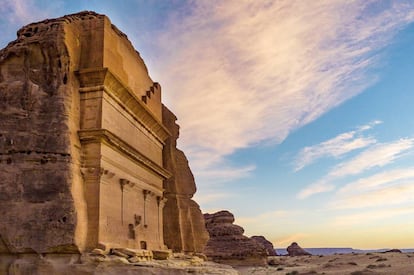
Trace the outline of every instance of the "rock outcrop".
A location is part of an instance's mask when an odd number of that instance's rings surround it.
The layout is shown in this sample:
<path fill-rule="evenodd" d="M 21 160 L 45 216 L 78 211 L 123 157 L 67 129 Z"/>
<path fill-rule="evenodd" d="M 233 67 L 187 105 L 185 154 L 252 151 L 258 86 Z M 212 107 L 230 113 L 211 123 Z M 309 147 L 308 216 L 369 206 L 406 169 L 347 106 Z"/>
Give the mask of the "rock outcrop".
<path fill-rule="evenodd" d="M 164 182 L 165 196 L 167 200 L 164 209 L 164 239 L 167 246 L 171 249 L 176 252 L 180 251 L 202 253 L 209 237 L 205 227 L 204 217 L 197 203 L 192 198 L 196 190 L 194 178 L 189 166 L 188 161 L 184 153 L 176 147 L 177 140 L 179 136 L 179 126 L 175 123 L 177 118 L 167 107 L 163 106 L 163 123 L 172 135 L 166 141 L 164 148 L 163 157 L 164 166 L 172 175 L 169 179 Z"/>
<path fill-rule="evenodd" d="M 46 257 L 57 258 L 65 256 L 71 263 L 89 251 L 105 251 L 111 248 L 128 248 L 153 252 L 154 257 L 167 257 L 169 253 L 166 243 L 179 252 L 193 253 L 202 252 L 208 237 L 199 206 L 191 199 L 196 190 L 194 180 L 183 152 L 176 149 L 178 130 L 175 116 L 161 103 L 161 86 L 150 78 L 144 62 L 125 35 L 114 26 L 106 16 L 92 12 L 82 12 L 27 25 L 17 32 L 18 38 L 0 51 L 0 268 L 0 274 L 8 274 L 4 270 L 12 270 L 19 262 Z M 170 200 L 166 206 L 166 196 Z"/>
<path fill-rule="evenodd" d="M 234 215 L 228 211 L 220 211 L 213 214 L 204 214 L 207 230 L 210 236 L 205 249 L 205 253 L 209 260 L 221 263 L 229 264 L 234 266 L 241 265 L 267 265 L 267 252 L 263 245 L 243 235 L 244 229 L 238 225 L 234 225 Z"/>
<path fill-rule="evenodd" d="M 86 229 L 85 224 L 78 222 L 87 216 L 83 195 L 80 191 L 82 184 L 80 172 L 80 144 L 77 134 L 79 116 L 76 111 L 79 96 L 76 85 L 67 85 L 75 81 L 74 71 L 79 68 L 70 57 L 77 49 L 69 47 L 65 40 L 65 32 L 76 31 L 68 27 L 67 18 L 55 21 L 32 24 L 24 27 L 17 32 L 18 39 L 12 42 L 0 52 L 0 217 L 0 253 L 30 253 L 77 252 L 85 246 L 84 240 Z"/>
<path fill-rule="evenodd" d="M 399 249 L 391 249 L 384 252 L 385 253 L 401 253 L 403 252 Z"/>
<path fill-rule="evenodd" d="M 238 275 L 239 273 L 230 266 L 204 261 L 198 257 L 177 254 L 166 260 L 158 261 L 142 261 L 142 256 L 136 257 L 131 257 L 118 253 L 118 255 L 112 253 L 104 255 L 99 254 L 86 253 L 82 255 L 70 254 L 47 254 L 42 257 L 37 256 L 16 258 L 6 269 L 2 269 L 2 263 L 8 261 L 0 253 L 0 274 L 21 275 L 60 275 L 64 274 L 85 275 L 120 275 L 118 274 L 132 275 L 151 274 L 164 275 L 209 274 Z"/>
<path fill-rule="evenodd" d="M 295 242 L 294 242 L 289 246 L 287 247 L 287 251 L 289 256 L 305 256 L 310 255 L 312 254 L 308 252 L 302 248 Z"/>
<path fill-rule="evenodd" d="M 261 244 L 264 246 L 267 252 L 268 256 L 277 256 L 277 254 L 272 243 L 269 241 L 263 236 L 253 236 L 250 238 Z"/>

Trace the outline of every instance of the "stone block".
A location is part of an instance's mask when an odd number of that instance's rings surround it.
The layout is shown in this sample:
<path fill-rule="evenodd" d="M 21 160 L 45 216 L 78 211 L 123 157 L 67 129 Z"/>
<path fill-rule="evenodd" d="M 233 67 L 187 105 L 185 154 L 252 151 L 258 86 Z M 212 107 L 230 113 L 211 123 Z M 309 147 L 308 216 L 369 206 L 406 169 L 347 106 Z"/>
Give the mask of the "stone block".
<path fill-rule="evenodd" d="M 172 257 L 172 251 L 170 250 L 152 250 L 153 258 L 156 260 L 166 260 Z"/>

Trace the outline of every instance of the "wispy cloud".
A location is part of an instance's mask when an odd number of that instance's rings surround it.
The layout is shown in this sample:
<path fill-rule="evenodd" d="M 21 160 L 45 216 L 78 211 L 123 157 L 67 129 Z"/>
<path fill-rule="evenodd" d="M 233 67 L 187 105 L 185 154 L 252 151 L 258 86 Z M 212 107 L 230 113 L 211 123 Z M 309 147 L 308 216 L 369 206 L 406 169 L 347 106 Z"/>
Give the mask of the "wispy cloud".
<path fill-rule="evenodd" d="M 414 212 L 414 206 L 410 207 L 396 208 L 389 209 L 385 209 L 369 211 L 359 212 L 355 214 L 341 215 L 335 218 L 332 223 L 332 226 L 336 227 L 340 226 L 341 227 L 354 227 L 355 225 L 368 224 L 376 221 L 385 220 L 389 220 L 390 218 L 394 218 L 398 216 L 405 215 L 412 215 Z"/>
<path fill-rule="evenodd" d="M 349 152 L 366 147 L 373 144 L 377 142 L 375 138 L 371 137 L 365 137 L 360 134 L 365 131 L 371 129 L 374 125 L 382 123 L 381 121 L 375 121 L 371 123 L 360 127 L 356 130 L 344 133 L 341 134 L 333 138 L 320 143 L 319 144 L 303 148 L 299 153 L 295 161 L 295 171 L 298 171 L 310 164 L 321 158 L 326 157 L 339 157 Z"/>
<path fill-rule="evenodd" d="M 259 225 L 269 221 L 279 220 L 282 218 L 291 217 L 298 214 L 297 210 L 292 211 L 280 210 L 274 210 L 276 211 L 271 211 L 252 216 L 237 217 L 237 222 L 242 225 Z"/>
<path fill-rule="evenodd" d="M 285 236 L 283 236 L 279 239 L 273 240 L 273 243 L 278 245 L 279 246 L 283 246 L 285 247 L 289 245 L 293 242 L 299 242 L 299 243 L 305 239 L 309 238 L 310 236 L 310 234 L 302 233 L 296 233 L 291 235 Z"/>
<path fill-rule="evenodd" d="M 304 213 L 300 210 L 290 209 L 287 210 L 281 209 L 264 212 L 257 215 L 251 216 L 236 215 L 235 223 L 243 227 L 247 236 L 258 235 L 264 235 L 268 239 L 277 247 L 288 245 L 294 241 L 299 241 L 309 235 L 295 231 L 287 230 L 287 228 L 297 228 L 298 222 L 302 218 Z M 274 231 L 278 228 L 282 223 L 285 228 Z"/>
<path fill-rule="evenodd" d="M 16 25 L 22 25 L 30 23 L 36 21 L 45 19 L 51 16 L 57 17 L 55 13 L 58 9 L 62 3 L 59 0 L 51 2 L 46 3 L 41 1 L 27 0 L 3 0 L 0 4 L 0 12 L 2 16 L 9 24 Z"/>
<path fill-rule="evenodd" d="M 317 194 L 331 191 L 335 189 L 335 185 L 331 183 L 325 179 L 320 180 L 320 181 L 313 183 L 309 185 L 303 189 L 297 194 L 297 198 L 302 199 L 304 199 L 313 195 Z"/>
<path fill-rule="evenodd" d="M 354 158 L 348 161 L 339 164 L 332 169 L 328 176 L 336 178 L 345 176 L 358 174 L 374 167 L 382 167 L 390 163 L 403 156 L 403 154 L 407 152 L 407 150 L 412 149 L 414 145 L 414 139 L 410 138 L 405 138 L 397 141 L 388 143 L 378 144 L 366 150 Z"/>
<path fill-rule="evenodd" d="M 359 174 L 375 167 L 382 167 L 391 163 L 402 156 L 414 147 L 414 139 L 406 138 L 392 142 L 377 144 L 367 149 L 352 159 L 342 162 L 331 169 L 327 176 L 301 190 L 298 194 L 298 198 L 303 199 L 312 195 L 333 190 L 336 186 L 332 183 L 336 180 L 347 176 Z"/>
<path fill-rule="evenodd" d="M 411 181 L 398 183 L 391 186 L 386 186 L 373 190 L 369 192 L 363 192 L 358 194 L 354 194 L 347 196 L 343 196 L 336 199 L 333 205 L 338 208 L 361 208 L 372 207 L 382 205 L 396 205 L 409 202 L 413 202 L 414 194 L 414 180 Z"/>
<path fill-rule="evenodd" d="M 224 181 L 234 180 L 247 177 L 254 171 L 256 167 L 254 165 L 250 165 L 250 166 L 231 168 L 233 167 L 226 167 L 224 166 L 219 169 L 205 170 L 198 172 L 198 176 L 202 177 L 206 180 L 207 180 L 212 184 L 220 183 Z"/>
<path fill-rule="evenodd" d="M 231 193 L 217 192 L 211 193 L 211 189 L 209 194 L 208 192 L 203 193 L 197 192 L 195 195 L 194 199 L 200 204 L 205 204 L 213 202 L 220 199 L 228 198 L 233 196 L 235 195 Z M 206 211 L 206 210 L 207 209 L 203 210 Z"/>
<path fill-rule="evenodd" d="M 383 172 L 367 177 L 362 178 L 347 184 L 336 192 L 330 204 L 331 207 L 344 209 L 347 208 L 362 208 L 389 205 L 394 205 L 411 203 L 414 208 L 414 166 L 402 169 L 396 169 Z"/>
<path fill-rule="evenodd" d="M 414 179 L 414 167 L 409 167 L 409 168 L 389 170 L 384 172 L 380 173 L 367 177 L 359 179 L 354 182 L 346 184 L 345 186 L 339 189 L 338 194 L 347 194 L 355 192 L 361 193 L 359 192 L 364 191 L 371 191 L 371 190 L 394 182 L 403 180 Z"/>
<path fill-rule="evenodd" d="M 222 159 L 241 148 L 245 148 L 266 141 L 281 142 L 292 131 L 316 119 L 329 110 L 361 92 L 375 82 L 375 76 L 369 74 L 368 70 L 377 63 L 379 50 L 387 46 L 396 32 L 413 20 L 414 4 L 397 2 L 372 8 L 378 1 L 192 1 L 192 10 L 181 17 L 175 17 L 169 24 L 170 28 L 158 36 L 159 40 L 153 42 L 159 47 L 159 65 L 155 64 L 154 70 L 164 88 L 164 96 L 168 105 L 177 113 L 182 128 L 180 145 L 188 155 L 194 169 L 195 176 L 199 179 L 198 172 L 208 169 L 219 169 L 223 166 Z M 360 146 L 374 141 L 368 140 L 359 140 Z"/>

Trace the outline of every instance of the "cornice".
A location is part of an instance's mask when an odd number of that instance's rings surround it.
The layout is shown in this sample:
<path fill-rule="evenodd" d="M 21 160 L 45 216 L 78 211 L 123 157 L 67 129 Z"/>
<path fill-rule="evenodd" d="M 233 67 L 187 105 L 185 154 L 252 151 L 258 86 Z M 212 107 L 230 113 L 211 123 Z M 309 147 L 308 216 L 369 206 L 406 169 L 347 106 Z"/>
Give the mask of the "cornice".
<path fill-rule="evenodd" d="M 150 110 L 127 86 L 123 84 L 121 80 L 107 68 L 89 68 L 87 69 L 83 69 L 75 72 L 80 83 L 80 93 L 87 93 L 102 90 L 125 109 L 129 113 L 160 142 L 165 145 L 165 140 L 171 135 L 168 130 L 164 127 L 162 123 Z"/>
<path fill-rule="evenodd" d="M 111 132 L 107 130 L 103 129 L 87 129 L 78 131 L 78 133 L 81 143 L 103 143 L 109 146 L 113 149 L 127 156 L 134 161 L 138 163 L 145 168 L 150 171 L 156 174 L 163 179 L 167 179 L 171 177 L 171 174 L 165 169 L 154 162 L 134 148 L 117 136 Z"/>

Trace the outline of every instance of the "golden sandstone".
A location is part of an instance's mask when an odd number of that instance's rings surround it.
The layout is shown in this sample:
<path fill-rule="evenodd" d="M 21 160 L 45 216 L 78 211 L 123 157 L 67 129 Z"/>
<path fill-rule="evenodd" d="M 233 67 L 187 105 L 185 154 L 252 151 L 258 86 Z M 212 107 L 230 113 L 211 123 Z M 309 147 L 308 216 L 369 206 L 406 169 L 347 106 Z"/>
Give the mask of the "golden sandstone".
<path fill-rule="evenodd" d="M 202 253 L 208 237 L 199 205 L 191 199 L 196 190 L 194 181 L 184 153 L 177 149 L 178 127 L 175 123 L 176 117 L 161 103 L 161 87 L 149 77 L 146 66 L 125 35 L 114 26 L 106 16 L 89 11 L 27 25 L 18 31 L 18 38 L 0 52 L 0 201 L 0 274 L 22 256 L 59 254 L 71 257 L 90 251 L 125 255 L 130 257 L 152 258 L 152 250 L 157 257 L 168 258 L 171 252 Z M 148 255 L 141 251 L 151 251 Z"/>

